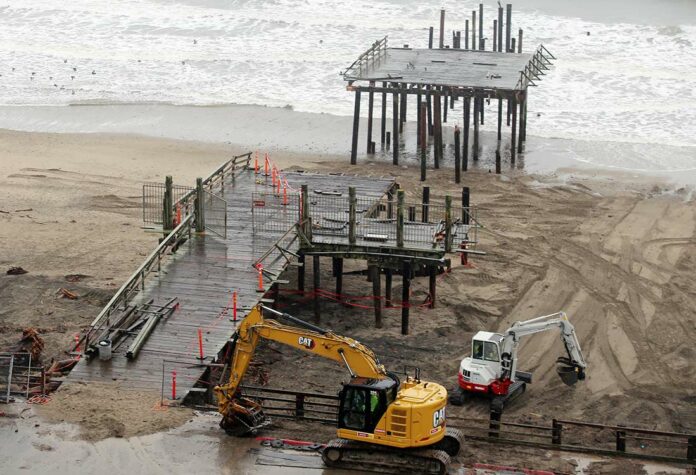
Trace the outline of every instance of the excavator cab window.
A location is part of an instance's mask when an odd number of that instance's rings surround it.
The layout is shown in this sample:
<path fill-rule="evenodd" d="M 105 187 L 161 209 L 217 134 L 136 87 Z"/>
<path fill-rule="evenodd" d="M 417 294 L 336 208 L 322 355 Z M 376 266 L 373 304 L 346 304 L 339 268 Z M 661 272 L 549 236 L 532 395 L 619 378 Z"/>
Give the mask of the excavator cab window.
<path fill-rule="evenodd" d="M 499 353 L 497 344 L 493 342 L 484 342 L 484 359 L 488 361 L 499 362 Z"/>
<path fill-rule="evenodd" d="M 387 393 L 393 393 L 393 388 L 373 388 L 362 386 L 356 386 L 346 385 L 340 393 L 341 403 L 339 414 L 339 427 L 349 429 L 373 433 L 375 427 L 386 411 L 387 403 Z"/>
<path fill-rule="evenodd" d="M 475 359 L 483 360 L 483 354 L 484 342 L 479 340 L 475 340 L 473 341 L 472 350 L 472 358 Z"/>

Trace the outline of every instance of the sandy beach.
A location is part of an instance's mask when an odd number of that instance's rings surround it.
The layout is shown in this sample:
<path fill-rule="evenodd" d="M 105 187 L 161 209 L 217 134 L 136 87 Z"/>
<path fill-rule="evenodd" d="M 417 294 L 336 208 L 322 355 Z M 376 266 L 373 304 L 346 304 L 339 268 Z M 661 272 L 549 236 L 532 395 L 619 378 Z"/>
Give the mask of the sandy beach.
<path fill-rule="evenodd" d="M 567 169 L 550 176 L 515 171 L 499 176 L 478 168 L 463 175 L 482 223 L 479 248 L 488 254 L 463 268 L 454 255 L 452 272 L 441 276 L 436 309 L 413 309 L 411 336 L 399 335 L 399 310 L 385 310 L 385 330 L 375 335 L 370 311 L 346 309 L 332 302 L 322 302 L 326 325 L 373 347 L 388 367 L 416 363 L 429 378 L 453 387 L 459 360 L 469 352 L 471 335 L 479 329 L 504 331 L 512 322 L 564 309 L 576 326 L 590 369 L 587 380 L 571 389 L 563 386 L 554 373 L 553 364 L 563 348 L 553 333 L 527 338 L 521 352 L 523 369 L 535 371 L 535 382 L 509 410 L 509 418 L 522 420 L 564 417 L 688 432 L 696 428 L 694 354 L 696 285 L 691 278 L 696 246 L 696 209 L 688 190 L 656 179 Z M 158 235 L 141 230 L 140 187 L 144 181 L 161 182 L 168 173 L 176 183 L 187 185 L 245 147 L 128 135 L 31 133 L 2 131 L 0 137 L 0 269 L 21 265 L 29 273 L 18 276 L 0 275 L 0 347 L 12 343 L 26 326 L 37 326 L 46 340 L 45 358 L 60 358 L 75 333 L 85 328 L 107 299 L 156 244 Z M 152 433 L 188 421 L 189 413 L 163 424 L 133 424 L 132 399 L 115 390 L 112 405 L 102 408 L 114 431 L 76 416 L 81 395 L 56 393 L 57 401 L 38 412 L 49 421 L 77 423 L 79 437 L 88 440 Z M 269 364 L 282 359 L 285 365 L 265 364 L 270 386 L 296 389 L 310 385 L 320 392 L 333 393 L 343 375 L 330 363 L 272 345 L 265 345 L 258 359 Z M 372 162 L 351 167 L 345 158 L 297 153 L 273 152 L 273 158 L 281 167 L 395 177 L 413 201 L 421 199 L 417 168 Z M 430 172 L 428 180 L 436 201 L 461 193 L 448 168 Z M 281 423 L 277 433 L 329 438 L 332 430 L 321 426 L 306 428 Z M 289 313 L 309 318 L 312 308 L 296 296 L 283 299 Z M 481 416 L 487 413 L 484 401 L 453 410 L 455 417 Z M 364 294 L 364 276 L 349 276 L 344 281 L 345 294 Z M 417 278 L 413 283 L 414 301 L 426 299 L 427 278 Z M 77 292 L 79 300 L 66 300 L 55 293 L 61 286 Z M 539 457 L 536 468 L 564 466 Z M 66 282 L 65 275 L 84 274 L 79 283 Z M 479 459 L 496 459 L 483 451 L 471 453 Z M 358 263 L 346 263 L 346 271 L 359 270 Z M 400 282 L 395 282 L 395 294 L 400 295 Z M 333 285 L 328 273 L 321 280 Z M 290 289 L 296 276 L 289 272 Z M 154 405 L 159 394 L 149 396 Z M 295 377 L 287 378 L 289 367 Z M 85 391 L 87 401 L 94 393 Z"/>

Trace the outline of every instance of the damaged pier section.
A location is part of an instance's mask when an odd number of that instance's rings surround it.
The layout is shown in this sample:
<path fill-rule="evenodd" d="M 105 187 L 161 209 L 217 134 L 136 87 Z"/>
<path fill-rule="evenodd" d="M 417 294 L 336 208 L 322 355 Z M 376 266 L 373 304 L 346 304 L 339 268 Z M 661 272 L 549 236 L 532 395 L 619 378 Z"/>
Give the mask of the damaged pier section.
<path fill-rule="evenodd" d="M 434 46 L 434 29 L 430 26 L 428 48 L 399 47 L 389 46 L 387 36 L 377 41 L 344 71 L 347 90 L 355 93 L 350 164 L 357 164 L 361 109 L 364 95 L 368 96 L 366 151 L 368 157 L 376 153 L 376 135 L 383 151 L 391 150 L 393 164 L 399 165 L 402 140 L 409 107 L 415 107 L 416 139 L 421 167 L 421 181 L 425 180 L 428 166 L 439 169 L 444 158 L 443 127 L 449 116 L 462 125 L 455 127 L 455 158 L 456 182 L 460 183 L 461 171 L 467 171 L 470 156 L 476 162 L 480 155 L 480 126 L 484 125 L 486 106 L 497 106 L 497 133 L 496 172 L 501 173 L 501 156 L 503 149 L 503 119 L 510 128 L 509 141 L 510 164 L 515 163 L 517 153 L 523 150 L 527 134 L 527 107 L 529 87 L 541 80 L 555 58 L 542 44 L 530 53 L 523 53 L 523 30 L 519 29 L 517 38 L 513 37 L 511 4 L 498 8 L 497 17 L 484 29 L 484 9 L 482 3 L 479 9 L 472 11 L 471 20 L 464 21 L 464 35 L 461 30 L 452 30 L 451 44 L 446 44 L 445 9 L 440 12 L 439 46 Z M 381 105 L 379 118 L 374 116 L 375 96 Z M 379 131 L 372 132 L 377 118 L 379 122 Z M 487 36 L 492 33 L 492 42 Z"/>
<path fill-rule="evenodd" d="M 430 306 L 435 305 L 435 275 L 449 265 L 444 254 L 460 248 L 463 253 L 475 252 L 476 214 L 469 204 L 468 188 L 462 192 L 463 206 L 454 205 L 450 196 L 442 203 L 407 203 L 404 192 L 393 179 L 280 171 L 268 159 L 259 167 L 259 158 L 251 153 L 229 159 L 206 179 L 198 179 L 195 187 L 176 186 L 169 177 L 164 184 L 146 184 L 143 189 L 144 221 L 164 231 L 159 244 L 98 315 L 75 349 L 83 356 L 64 382 L 115 382 L 121 387 L 161 391 L 164 398 L 181 402 L 197 393 L 208 393 L 211 387 L 200 387 L 201 376 L 213 369 L 224 372 L 224 352 L 241 319 L 257 304 L 276 305 L 280 286 L 290 283 L 282 275 L 292 267 L 297 269 L 298 292 L 312 298 L 315 322 L 321 320 L 321 298 L 341 296 L 344 258 L 365 261 L 372 283 L 376 327 L 382 327 L 382 302 L 402 310 L 402 333 L 409 333 L 410 281 L 416 275 L 430 275 Z M 320 265 L 330 259 L 335 279 L 335 295 L 320 284 Z M 403 294 L 399 302 L 392 298 L 392 283 L 395 276 L 403 278 Z M 313 278 L 311 289 L 306 288 L 306 272 L 310 260 Z"/>

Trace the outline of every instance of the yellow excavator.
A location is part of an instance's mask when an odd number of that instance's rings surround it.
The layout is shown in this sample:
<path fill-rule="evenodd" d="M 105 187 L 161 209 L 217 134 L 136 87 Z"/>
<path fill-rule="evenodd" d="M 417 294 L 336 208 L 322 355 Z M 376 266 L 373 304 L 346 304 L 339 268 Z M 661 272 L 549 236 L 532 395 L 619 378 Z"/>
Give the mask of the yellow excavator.
<path fill-rule="evenodd" d="M 228 383 L 214 388 L 222 418 L 220 425 L 229 434 L 238 436 L 255 433 L 270 423 L 259 403 L 240 394 L 239 387 L 256 350 L 259 339 L 272 340 L 315 355 L 333 360 L 346 366 L 351 378 L 349 383 L 344 384 L 339 394 L 339 409 L 337 423 L 337 438 L 330 441 L 323 450 L 322 459 L 328 467 L 396 473 L 445 474 L 451 458 L 457 455 L 463 442 L 462 431 L 446 427 L 447 390 L 437 383 L 421 381 L 419 373 L 402 381 L 394 374 L 386 371 L 372 351 L 354 339 L 338 335 L 287 314 L 259 305 L 252 310 L 241 323 L 233 339 L 234 348 Z M 286 325 L 263 316 L 264 310 L 291 322 L 294 326 Z"/>

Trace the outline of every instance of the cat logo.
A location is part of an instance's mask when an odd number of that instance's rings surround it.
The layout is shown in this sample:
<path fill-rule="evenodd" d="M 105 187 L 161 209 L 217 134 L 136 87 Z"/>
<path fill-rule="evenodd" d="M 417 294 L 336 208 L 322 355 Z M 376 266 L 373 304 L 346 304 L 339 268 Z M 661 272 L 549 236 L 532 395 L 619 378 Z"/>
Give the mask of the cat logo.
<path fill-rule="evenodd" d="M 298 340 L 299 344 L 300 345 L 305 347 L 308 349 L 312 349 L 315 347 L 315 343 L 313 339 L 312 338 L 300 336 Z"/>
<path fill-rule="evenodd" d="M 433 427 L 437 427 L 445 424 L 445 407 L 443 407 L 433 413 Z"/>

